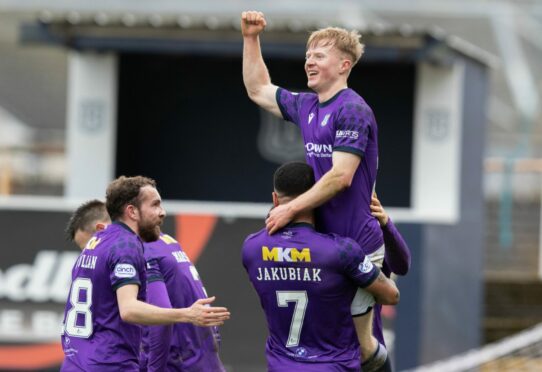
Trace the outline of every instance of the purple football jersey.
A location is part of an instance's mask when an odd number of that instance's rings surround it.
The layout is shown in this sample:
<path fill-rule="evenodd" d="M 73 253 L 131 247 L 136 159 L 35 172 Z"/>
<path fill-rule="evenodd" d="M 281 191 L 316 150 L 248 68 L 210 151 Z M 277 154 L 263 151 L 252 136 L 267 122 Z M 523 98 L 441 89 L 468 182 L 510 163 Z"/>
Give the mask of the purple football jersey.
<path fill-rule="evenodd" d="M 351 89 L 343 89 L 325 103 L 319 103 L 317 94 L 311 93 L 295 93 L 279 88 L 276 95 L 276 99 L 284 119 L 292 122 L 300 128 L 305 146 L 306 161 L 313 168 L 317 181 L 332 168 L 332 151 L 349 152 L 360 156 L 362 160 L 354 176 L 351 186 L 320 207 L 317 212 L 318 231 L 334 233 L 356 240 L 368 255 L 383 245 L 382 233 L 377 220 L 370 213 L 370 201 L 376 178 L 378 161 L 377 125 L 371 109 L 363 99 Z"/>
<path fill-rule="evenodd" d="M 369 260 L 355 241 L 332 234 L 322 234 L 315 231 L 311 224 L 295 223 L 270 236 L 265 229 L 248 237 L 243 245 L 242 256 L 243 264 L 259 297 L 266 316 L 269 332 L 266 348 L 269 371 L 360 371 L 359 345 L 350 313 L 350 306 L 357 288 L 369 286 L 379 276 L 379 270 Z"/>
<path fill-rule="evenodd" d="M 138 299 L 144 301 L 146 289 L 146 275 L 142 240 L 125 224 L 115 222 L 91 238 L 77 260 L 72 270 L 72 281 L 64 315 L 64 324 L 62 338 L 62 345 L 65 356 L 61 371 L 139 371 L 138 358 L 141 335 L 139 326 L 121 321 L 116 294 L 117 289 L 128 284 L 135 284 L 139 286 Z"/>
<path fill-rule="evenodd" d="M 147 264 L 147 279 L 149 283 L 159 280 L 164 281 L 173 308 L 183 308 L 190 307 L 196 300 L 208 297 L 196 269 L 177 241 L 168 235 L 163 234 L 157 241 L 145 244 L 145 257 Z M 218 354 L 219 333 L 216 327 L 198 327 L 188 323 L 179 323 L 174 325 L 167 363 L 167 371 L 206 372 L 216 372 L 225 371 Z M 142 364 L 145 364 L 148 356 L 148 341 L 147 332 L 144 331 L 142 350 Z"/>

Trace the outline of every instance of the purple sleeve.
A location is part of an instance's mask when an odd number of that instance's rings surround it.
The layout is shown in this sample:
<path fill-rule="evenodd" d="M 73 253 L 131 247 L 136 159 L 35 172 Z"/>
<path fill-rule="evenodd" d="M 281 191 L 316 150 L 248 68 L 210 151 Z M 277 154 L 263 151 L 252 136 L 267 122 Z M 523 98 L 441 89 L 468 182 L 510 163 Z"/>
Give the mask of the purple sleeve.
<path fill-rule="evenodd" d="M 354 241 L 350 239 L 345 238 L 338 240 L 338 247 L 339 259 L 343 272 L 347 276 L 357 285 L 363 289 L 373 283 L 378 276 L 380 271 L 363 252 L 360 246 Z"/>
<path fill-rule="evenodd" d="M 299 93 L 291 92 L 282 88 L 278 88 L 276 94 L 276 100 L 283 118 L 284 119 L 293 123 L 299 126 L 300 118 L 299 111 L 302 98 L 307 93 Z"/>
<path fill-rule="evenodd" d="M 168 358 L 173 326 L 169 325 L 167 326 L 149 326 L 148 328 L 149 332 L 148 359 L 147 371 L 164 371 L 166 368 Z M 165 283 L 159 280 L 148 283 L 147 294 L 148 303 L 163 308 L 172 308 Z"/>
<path fill-rule="evenodd" d="M 121 240 L 110 248 L 109 261 L 111 287 L 116 291 L 119 288 L 128 284 L 135 284 L 141 287 L 141 283 L 146 281 L 145 264 L 142 249 L 142 244 L 136 239 L 128 238 L 130 239 Z"/>
<path fill-rule="evenodd" d="M 156 281 L 162 281 L 163 283 L 164 279 L 159 265 L 159 259 L 157 258 L 150 257 L 146 256 L 147 281 L 147 283 L 150 283 Z"/>
<path fill-rule="evenodd" d="M 341 107 L 336 120 L 336 128 L 334 146 L 334 150 L 349 152 L 362 156 L 365 154 L 366 149 L 369 139 L 369 133 L 375 121 L 374 116 L 371 110 L 367 105 L 360 102 L 345 102 Z"/>
<path fill-rule="evenodd" d="M 410 251 L 405 241 L 391 220 L 392 219 L 388 219 L 388 223 L 382 228 L 385 246 L 385 260 L 391 271 L 398 275 L 406 275 L 410 267 L 411 259 Z"/>

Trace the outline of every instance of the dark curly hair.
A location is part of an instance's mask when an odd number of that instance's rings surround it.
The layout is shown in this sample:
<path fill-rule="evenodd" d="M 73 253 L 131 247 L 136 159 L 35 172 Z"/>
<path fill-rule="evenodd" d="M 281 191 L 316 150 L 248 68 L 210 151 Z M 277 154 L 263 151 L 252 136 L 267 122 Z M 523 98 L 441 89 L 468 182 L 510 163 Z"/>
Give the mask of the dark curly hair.
<path fill-rule="evenodd" d="M 156 188 L 156 182 L 152 179 L 141 176 L 129 177 L 121 176 L 110 183 L 106 191 L 106 205 L 107 211 L 113 221 L 118 220 L 123 214 L 125 206 L 132 205 L 139 207 L 141 202 L 139 197 L 141 188 L 148 186 Z"/>
<path fill-rule="evenodd" d="M 300 195 L 311 188 L 315 184 L 315 179 L 313 169 L 305 163 L 301 162 L 290 162 L 282 165 L 275 171 L 273 180 L 274 184 L 274 189 L 280 196 L 293 197 Z"/>

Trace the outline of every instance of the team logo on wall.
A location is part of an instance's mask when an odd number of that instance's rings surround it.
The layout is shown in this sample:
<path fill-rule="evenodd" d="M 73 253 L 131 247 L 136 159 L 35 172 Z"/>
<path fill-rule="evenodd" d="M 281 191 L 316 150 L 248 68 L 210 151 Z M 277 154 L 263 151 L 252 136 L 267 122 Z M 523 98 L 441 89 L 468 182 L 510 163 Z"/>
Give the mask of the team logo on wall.
<path fill-rule="evenodd" d="M 450 114 L 448 110 L 440 109 L 435 109 L 426 111 L 426 120 L 425 133 L 430 141 L 441 141 L 445 140 L 449 137 L 450 127 Z"/>
<path fill-rule="evenodd" d="M 85 100 L 79 103 L 79 125 L 84 131 L 93 133 L 101 131 L 104 128 L 106 119 L 106 103 L 99 100 Z"/>
<path fill-rule="evenodd" d="M 284 123 L 284 120 L 280 119 L 264 110 L 260 108 L 260 128 L 257 139 L 258 149 L 262 158 L 274 163 L 281 164 L 289 161 L 300 160 L 304 160 L 304 150 L 303 141 L 299 129 L 290 123 Z"/>

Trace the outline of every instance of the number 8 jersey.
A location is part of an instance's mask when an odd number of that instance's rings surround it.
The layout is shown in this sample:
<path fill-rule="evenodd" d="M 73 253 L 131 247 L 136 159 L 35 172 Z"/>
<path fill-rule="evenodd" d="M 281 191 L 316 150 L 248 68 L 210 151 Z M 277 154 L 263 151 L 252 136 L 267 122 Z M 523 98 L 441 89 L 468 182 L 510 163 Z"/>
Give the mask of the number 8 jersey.
<path fill-rule="evenodd" d="M 93 236 L 77 260 L 72 270 L 72 283 L 65 310 L 62 339 L 62 345 L 65 356 L 61 371 L 139 371 L 138 359 L 141 335 L 139 325 L 125 323 L 120 317 L 116 293 L 117 289 L 128 284 L 135 284 L 139 286 L 138 299 L 145 301 L 146 281 L 145 262 L 143 254 L 143 244 L 139 237 L 125 224 L 115 222 Z"/>
<path fill-rule="evenodd" d="M 334 234 L 320 234 L 308 223 L 294 223 L 270 236 L 265 229 L 248 237 L 243 245 L 242 256 L 243 264 L 258 295 L 265 313 L 269 329 L 266 350 L 269 371 L 360 371 L 359 347 L 350 311 L 350 306 L 357 288 L 369 286 L 379 276 L 379 271 L 364 254 L 360 247 L 354 240 L 340 237 Z"/>

